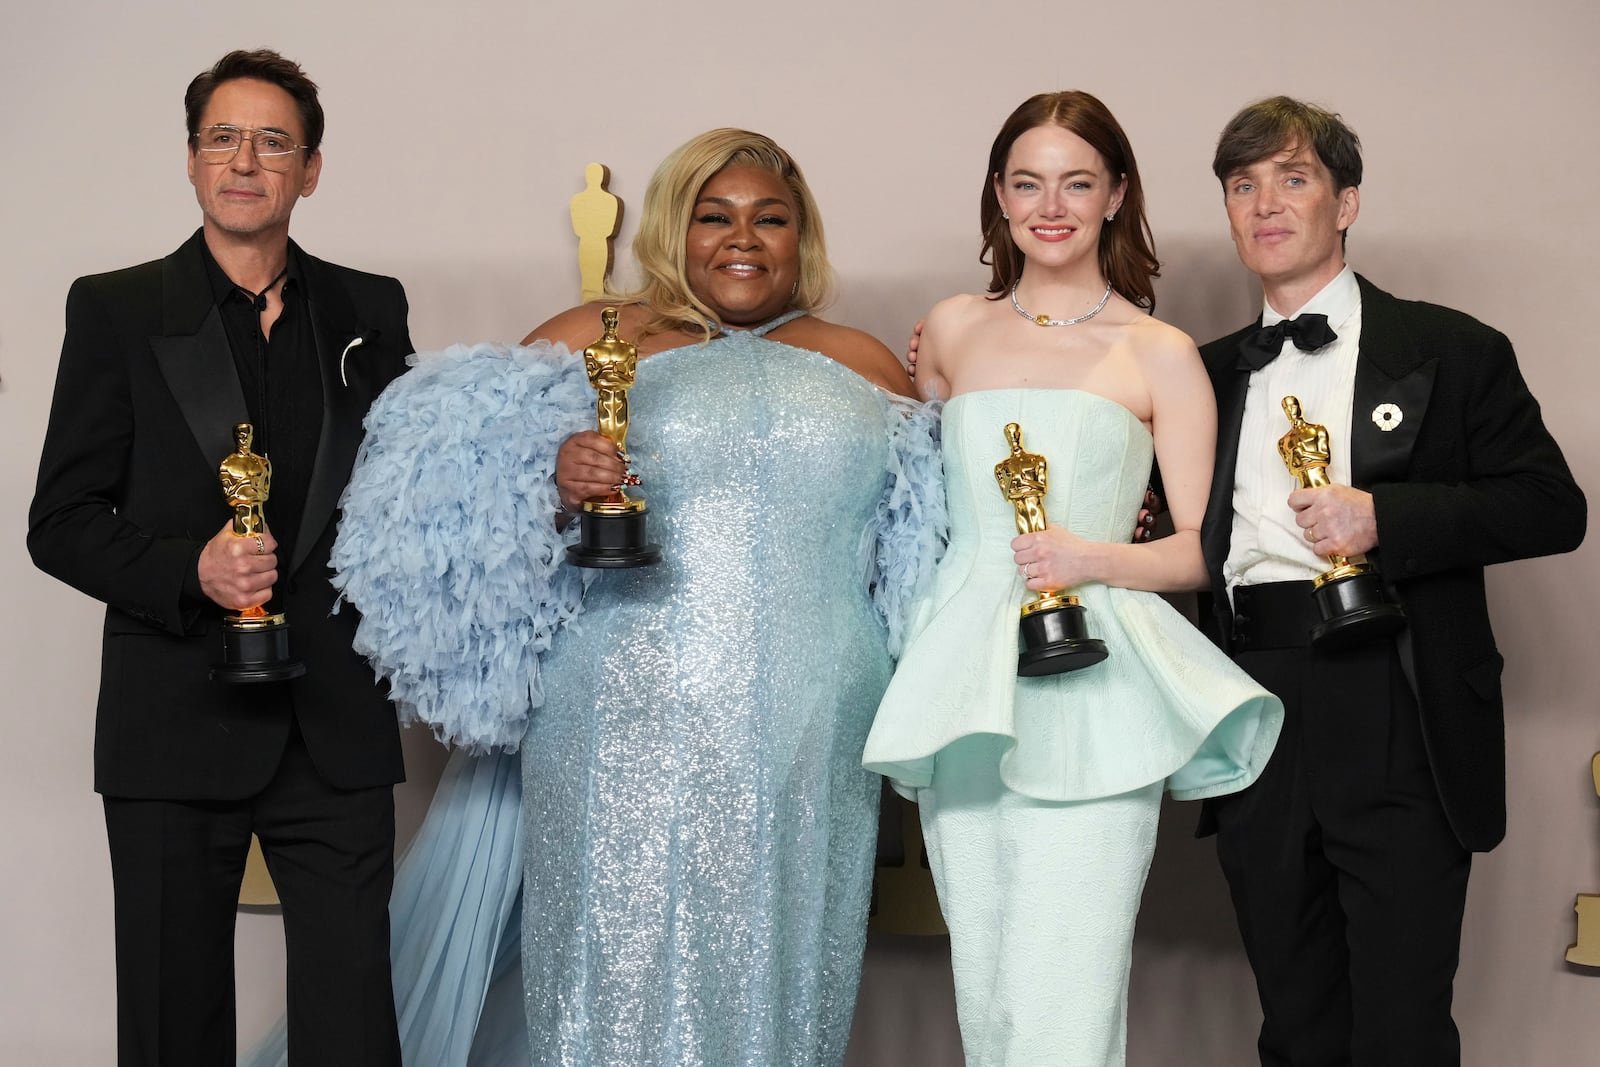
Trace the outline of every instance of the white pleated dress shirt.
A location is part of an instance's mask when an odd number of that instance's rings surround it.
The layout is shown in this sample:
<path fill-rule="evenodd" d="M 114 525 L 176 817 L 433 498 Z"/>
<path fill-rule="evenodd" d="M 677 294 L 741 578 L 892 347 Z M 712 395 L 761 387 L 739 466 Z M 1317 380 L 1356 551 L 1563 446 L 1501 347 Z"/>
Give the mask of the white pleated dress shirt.
<path fill-rule="evenodd" d="M 1229 595 L 1235 586 L 1310 579 L 1330 568 L 1327 558 L 1313 553 L 1286 500 L 1298 484 L 1283 463 L 1276 444 L 1291 425 L 1281 406 L 1284 396 L 1298 396 L 1305 421 L 1327 427 L 1331 447 L 1330 478 L 1337 483 L 1349 485 L 1352 411 L 1361 322 L 1360 292 L 1353 270 L 1348 266 L 1302 307 L 1285 316 L 1264 301 L 1263 327 L 1306 313 L 1324 314 L 1338 338 L 1312 353 L 1301 352 L 1286 338 L 1278 358 L 1250 375 L 1241 424 L 1234 478 L 1231 550 L 1222 570 Z"/>

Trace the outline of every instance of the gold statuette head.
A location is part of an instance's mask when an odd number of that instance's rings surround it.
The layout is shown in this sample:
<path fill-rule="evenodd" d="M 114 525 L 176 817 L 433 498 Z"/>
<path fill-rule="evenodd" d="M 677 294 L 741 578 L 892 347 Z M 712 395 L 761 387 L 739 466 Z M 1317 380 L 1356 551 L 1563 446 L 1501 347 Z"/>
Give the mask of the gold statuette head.
<path fill-rule="evenodd" d="M 1028 452 L 1023 447 L 1021 426 L 1015 422 L 1004 426 L 1004 434 L 1010 448 L 1010 454 L 994 467 L 994 474 L 999 488 L 1016 511 L 1017 530 L 1022 534 L 1044 530 L 1047 525 L 1043 499 L 1047 492 L 1048 479 L 1046 459 L 1041 455 Z"/>
<path fill-rule="evenodd" d="M 218 476 L 229 505 L 234 509 L 233 532 L 240 536 L 254 536 L 265 531 L 263 507 L 269 497 L 272 472 L 271 464 L 267 457 L 252 451 L 254 431 L 250 423 L 235 424 L 234 431 L 237 449 L 222 460 L 218 470 Z"/>
<path fill-rule="evenodd" d="M 1281 401 L 1282 407 L 1290 422 L 1290 429 L 1279 439 L 1278 448 L 1281 459 L 1300 487 L 1307 488 L 1330 484 L 1326 469 L 1331 461 L 1331 448 L 1327 429 L 1323 426 L 1306 421 L 1298 397 L 1288 394 Z"/>
<path fill-rule="evenodd" d="M 585 368 L 589 379 L 596 392 L 597 427 L 599 432 L 611 441 L 626 464 L 629 421 L 628 391 L 633 386 L 637 369 L 638 353 L 635 345 L 620 338 L 617 332 L 619 317 L 616 307 L 606 307 L 601 312 L 603 336 L 584 349 Z M 626 503 L 629 498 L 620 486 L 610 499 L 615 503 Z M 622 485 L 638 485 L 637 477 L 630 472 Z"/>

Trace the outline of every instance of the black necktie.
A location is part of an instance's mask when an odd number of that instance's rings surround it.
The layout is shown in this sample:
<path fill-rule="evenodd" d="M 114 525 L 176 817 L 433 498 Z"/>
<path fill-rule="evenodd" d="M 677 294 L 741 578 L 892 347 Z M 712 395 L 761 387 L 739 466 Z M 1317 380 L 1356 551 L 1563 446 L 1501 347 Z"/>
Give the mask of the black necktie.
<path fill-rule="evenodd" d="M 1259 370 L 1278 357 L 1285 339 L 1291 340 L 1298 350 L 1312 352 L 1329 344 L 1338 337 L 1328 325 L 1327 315 L 1305 314 L 1257 330 L 1245 336 L 1241 341 L 1239 359 L 1236 365 L 1239 370 Z"/>

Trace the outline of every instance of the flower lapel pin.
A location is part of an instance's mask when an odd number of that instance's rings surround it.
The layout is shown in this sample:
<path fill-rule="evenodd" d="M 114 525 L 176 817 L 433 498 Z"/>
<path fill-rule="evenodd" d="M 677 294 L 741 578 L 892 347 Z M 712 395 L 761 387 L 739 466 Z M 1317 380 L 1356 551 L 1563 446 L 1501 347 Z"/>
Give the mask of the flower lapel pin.
<path fill-rule="evenodd" d="M 369 333 L 359 333 L 344 346 L 339 362 L 341 382 L 347 388 L 349 384 L 346 373 L 346 364 L 347 358 L 352 351 L 378 336 L 377 331 L 373 331 Z"/>

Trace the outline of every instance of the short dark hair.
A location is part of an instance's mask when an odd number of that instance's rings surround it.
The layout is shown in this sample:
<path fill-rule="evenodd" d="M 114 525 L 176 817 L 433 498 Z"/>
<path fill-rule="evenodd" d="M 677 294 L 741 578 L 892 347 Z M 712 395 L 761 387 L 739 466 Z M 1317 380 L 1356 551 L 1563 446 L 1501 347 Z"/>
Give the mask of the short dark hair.
<path fill-rule="evenodd" d="M 302 132 L 308 155 L 318 149 L 324 132 L 324 114 L 317 95 L 318 89 L 298 64 L 269 49 L 234 50 L 221 58 L 209 69 L 196 76 L 190 83 L 184 95 L 188 138 L 192 142 L 198 135 L 200 119 L 214 92 L 224 82 L 241 79 L 255 79 L 279 86 L 295 100 L 304 128 Z"/>
<path fill-rule="evenodd" d="M 1142 185 L 1134 155 L 1126 134 L 1104 103 L 1082 90 L 1038 94 L 1021 104 L 1007 119 L 992 144 L 980 200 L 981 262 L 992 266 L 990 294 L 1008 292 L 1022 274 L 1025 257 L 1013 241 L 995 190 L 995 177 L 1003 175 L 1009 154 L 1016 140 L 1033 128 L 1050 125 L 1065 129 L 1086 141 L 1105 161 L 1114 183 L 1125 178 L 1126 187 L 1115 225 L 1106 222 L 1099 233 L 1098 264 L 1109 285 L 1130 302 L 1147 310 L 1155 307 L 1152 279 L 1160 275 L 1145 211 Z"/>
<path fill-rule="evenodd" d="M 1229 175 L 1287 150 L 1310 146 L 1333 177 L 1336 192 L 1359 186 L 1362 179 L 1362 159 L 1359 138 L 1340 116 L 1317 106 L 1280 95 L 1251 104 L 1234 116 L 1220 135 L 1213 161 L 1213 172 L 1224 186 Z"/>

